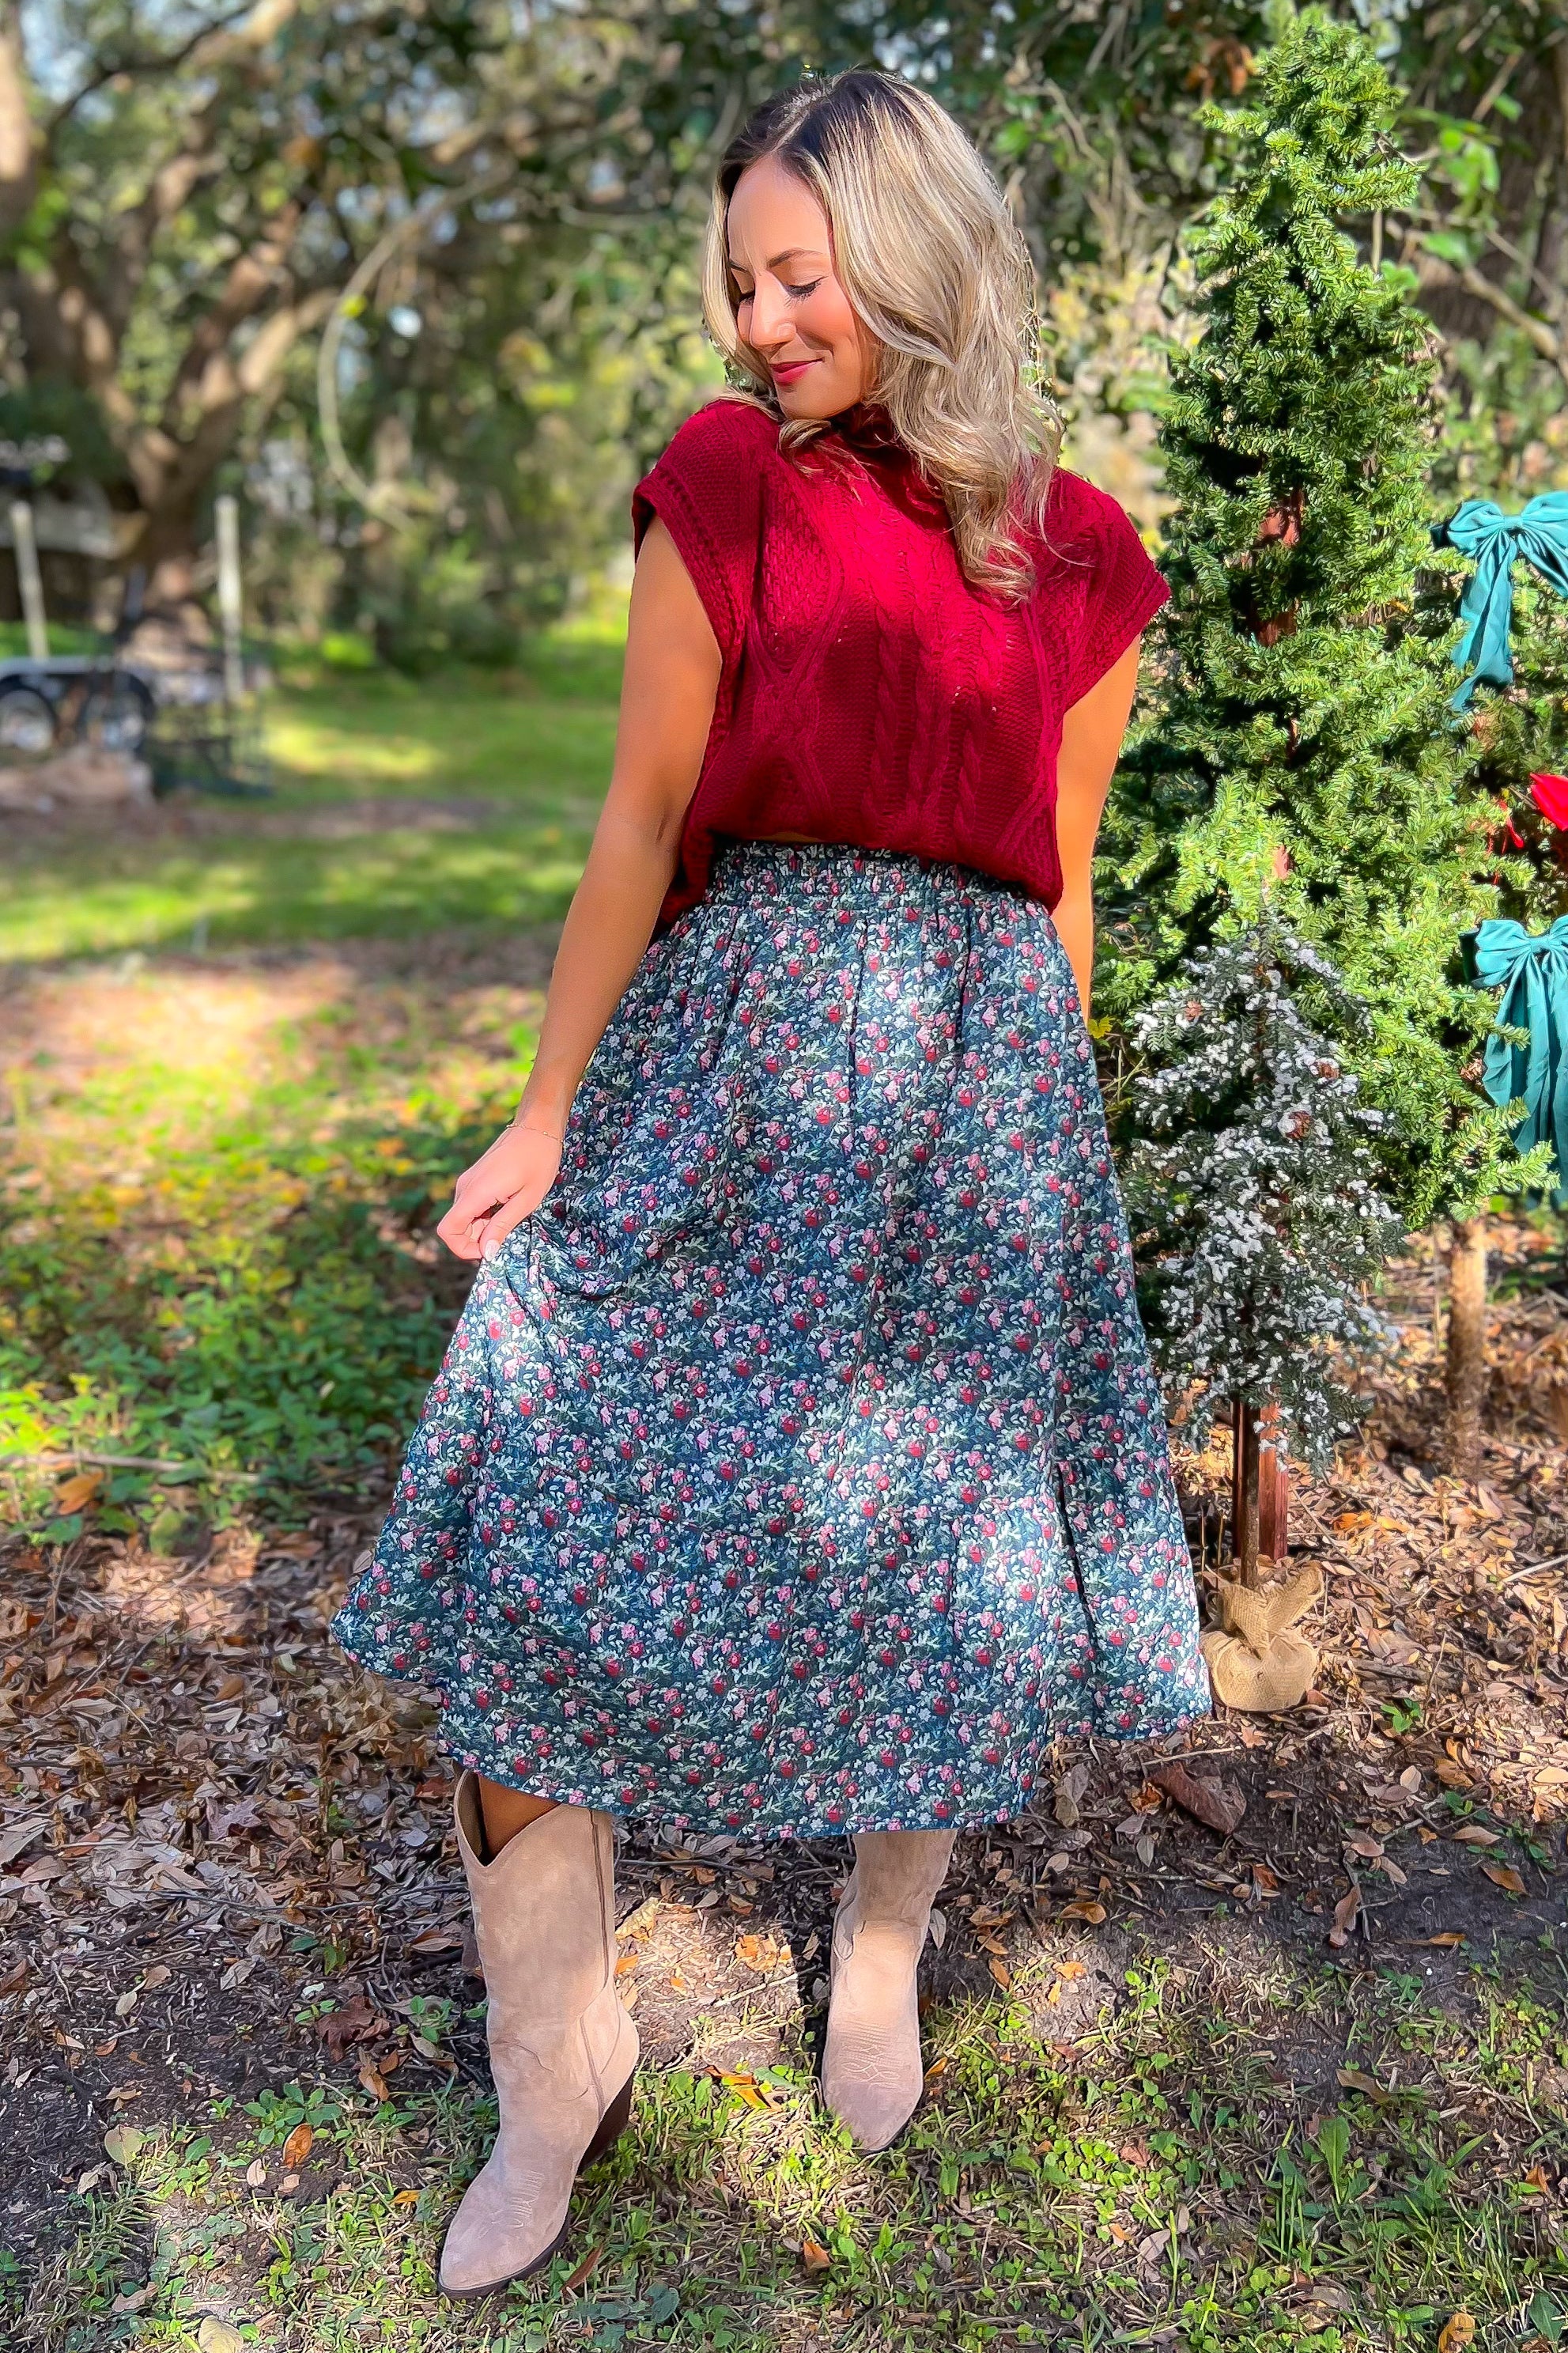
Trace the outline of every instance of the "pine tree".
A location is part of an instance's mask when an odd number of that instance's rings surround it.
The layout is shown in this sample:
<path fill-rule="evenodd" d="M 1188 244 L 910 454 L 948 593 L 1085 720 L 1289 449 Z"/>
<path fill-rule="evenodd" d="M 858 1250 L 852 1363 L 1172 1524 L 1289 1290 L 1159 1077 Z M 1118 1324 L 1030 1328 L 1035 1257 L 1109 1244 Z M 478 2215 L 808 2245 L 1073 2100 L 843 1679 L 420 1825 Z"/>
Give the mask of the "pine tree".
<path fill-rule="evenodd" d="M 1390 144 L 1397 95 L 1366 40 L 1352 27 L 1310 14 L 1292 22 L 1258 66 L 1254 105 L 1208 119 L 1229 143 L 1228 184 L 1189 238 L 1203 335 L 1173 362 L 1172 396 L 1161 431 L 1168 490 L 1176 499 L 1162 562 L 1172 586 L 1152 717 L 1125 760 L 1108 816 L 1100 886 L 1106 963 L 1100 1003 L 1123 1022 L 1205 942 L 1246 931 L 1269 899 L 1283 921 L 1322 948 L 1371 1020 L 1349 1051 L 1364 1103 L 1384 1114 L 1376 1144 L 1385 1185 L 1408 1227 L 1472 1205 L 1506 1182 L 1507 1127 L 1468 1077 L 1491 1016 L 1489 999 L 1464 982 L 1459 936 L 1492 908 L 1485 831 L 1492 811 L 1469 785 L 1467 733 L 1447 706 L 1454 675 L 1417 621 L 1417 570 L 1432 562 L 1424 467 L 1435 425 L 1433 369 L 1408 271 L 1363 264 L 1344 226 L 1415 202 L 1415 173 Z"/>
<path fill-rule="evenodd" d="M 1376 1148 L 1384 1120 L 1362 1103 L 1346 1050 L 1363 1039 L 1371 1018 L 1323 956 L 1268 911 L 1242 934 L 1195 951 L 1177 983 L 1133 1019 L 1132 1035 L 1144 1064 L 1131 1089 L 1139 1137 L 1125 1165 L 1127 1196 L 1145 1283 L 1144 1311 L 1157 1363 L 1173 1387 L 1231 1398 L 1246 1409 L 1276 1406 L 1289 1449 L 1320 1469 L 1359 1416 L 1344 1372 L 1383 1345 L 1385 1328 L 1363 1293 L 1401 1234 L 1401 1220 L 1378 1191 Z"/>

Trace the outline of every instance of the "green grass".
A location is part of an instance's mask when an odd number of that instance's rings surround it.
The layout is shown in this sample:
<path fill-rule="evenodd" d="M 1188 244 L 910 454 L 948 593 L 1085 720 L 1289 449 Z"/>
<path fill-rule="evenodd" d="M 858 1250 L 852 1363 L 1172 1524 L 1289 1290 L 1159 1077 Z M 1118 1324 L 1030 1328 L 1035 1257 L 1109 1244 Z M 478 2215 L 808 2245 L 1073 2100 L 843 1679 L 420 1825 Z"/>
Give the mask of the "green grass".
<path fill-rule="evenodd" d="M 199 838 L 86 825 L 12 842 L 0 908 L 0 962 L 33 963 L 136 949 L 219 947 L 418 933 L 462 923 L 505 927 L 559 920 L 581 871 L 612 759 L 620 649 L 614 631 L 559 633 L 529 648 L 505 678 L 468 672 L 416 684 L 384 672 L 292 673 L 267 704 L 267 736 L 277 791 L 266 803 L 205 801 Z M 321 816 L 357 801 L 459 802 L 444 831 L 377 815 L 357 830 L 321 839 Z"/>
<path fill-rule="evenodd" d="M 147 971 L 95 989 L 118 1032 L 95 1067 L 60 1070 L 42 1043 L 7 1070 L 13 1121 L 0 1138 L 0 1515 L 60 1542 L 79 1532 L 79 1516 L 55 1509 L 57 1477 L 27 1459 L 52 1449 L 136 1456 L 173 1464 L 190 1475 L 110 1468 L 93 1504 L 97 1525 L 113 1531 L 142 1525 L 165 1544 L 189 1511 L 220 1522 L 244 1508 L 288 1522 L 323 1487 L 363 1493 L 383 1486 L 449 1331 L 457 1293 L 429 1229 L 455 1179 L 510 1112 L 531 1057 L 536 997 L 469 981 L 362 983 L 330 963 L 317 973 L 298 1012 L 276 977 Z"/>
<path fill-rule="evenodd" d="M 510 1113 L 531 1057 L 531 1005 L 468 976 L 452 982 L 436 952 L 431 970 L 405 987 L 330 968 L 314 1004 L 292 1013 L 286 982 L 124 964 L 106 1011 L 112 1039 L 85 1072 L 52 1044 L 59 1008 L 16 1018 L 0 1058 L 11 1117 L 0 1133 L 0 1515 L 62 1541 L 81 1524 L 52 1503 L 58 1480 L 27 1458 L 69 1449 L 146 1457 L 182 1473 L 110 1467 L 93 1505 L 100 1527 L 145 1526 L 165 1543 L 188 1512 L 220 1520 L 252 1507 L 287 1520 L 322 1487 L 365 1493 L 385 1479 L 449 1330 L 456 1294 L 428 1234 L 455 1177 Z M 269 722 L 279 790 L 271 802 L 208 806 L 201 835 L 72 828 L 20 843 L 0 899 L 0 959 L 36 966 L 117 952 L 334 941 L 508 931 L 561 916 L 581 871 L 611 756 L 620 649 L 612 631 L 542 640 L 507 681 L 462 676 L 416 685 L 384 673 L 300 676 L 276 697 Z M 395 820 L 400 802 L 454 803 L 455 830 L 418 830 Z M 89 968 L 50 983 L 72 1004 L 103 987 Z M 341 837 L 320 837 L 333 810 L 352 820 Z"/>
<path fill-rule="evenodd" d="M 1218 1957 L 1208 1971 L 1151 1961 L 1131 1971 L 1121 2006 L 1071 2048 L 1047 2041 L 1038 2023 L 1049 1965 L 1021 1972 L 1006 1998 L 927 2018 L 933 2094 L 894 2152 L 868 2160 L 821 2117 L 803 2050 L 765 2077 L 767 2108 L 743 2103 L 707 2075 L 644 2073 L 632 2130 L 578 2190 L 567 2248 L 542 2276 L 479 2308 L 446 2305 L 434 2292 L 434 2265 L 450 2201 L 481 2157 L 494 2111 L 469 2094 L 421 2089 L 382 2103 L 342 2080 L 289 2088 L 155 2134 L 79 2205 L 79 2222 L 17 2342 L 59 2353 L 115 2345 L 192 2348 L 204 2313 L 223 2317 L 258 2345 L 326 2353 L 378 2345 L 447 2353 L 662 2344 L 723 2353 L 902 2353 L 915 2348 L 1182 2346 L 1198 2353 L 1281 2353 L 1311 2341 L 1325 2353 L 1427 2353 L 1451 2314 L 1469 2313 L 1486 2347 L 1563 2342 L 1568 2281 L 1547 2202 L 1528 2179 L 1531 2149 L 1562 2152 L 1564 2119 L 1538 2080 L 1567 2059 L 1560 2010 L 1476 1974 L 1464 2018 L 1429 2001 L 1417 1980 L 1302 1970 L 1279 1959 L 1234 1978 Z M 305 2114 L 317 2127 L 312 2164 L 340 2179 L 293 2204 L 277 2196 L 279 2144 Z M 1285 2080 L 1305 2037 L 1330 2074 L 1321 2105 Z M 1332 2089 L 1335 2053 L 1386 2092 Z M 268 2183 L 252 2191 L 244 2173 L 259 2157 Z M 126 2295 L 142 2298 L 133 2318 L 113 2315 Z"/>

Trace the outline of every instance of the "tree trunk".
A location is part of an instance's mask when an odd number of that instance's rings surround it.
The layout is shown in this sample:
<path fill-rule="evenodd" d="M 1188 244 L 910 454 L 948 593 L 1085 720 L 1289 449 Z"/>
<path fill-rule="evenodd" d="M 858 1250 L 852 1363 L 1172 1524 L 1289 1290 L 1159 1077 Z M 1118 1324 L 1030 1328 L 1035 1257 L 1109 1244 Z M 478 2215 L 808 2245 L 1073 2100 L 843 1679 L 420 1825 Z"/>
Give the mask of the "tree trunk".
<path fill-rule="evenodd" d="M 1232 1401 L 1234 1434 L 1232 1546 L 1243 1585 L 1253 1588 L 1261 1583 L 1263 1565 L 1281 1563 L 1287 1555 L 1289 1479 L 1279 1435 L 1279 1412 L 1275 1404 L 1255 1409 L 1238 1398 Z"/>
<path fill-rule="evenodd" d="M 1448 1413 L 1447 1435 L 1450 1467 L 1456 1475 L 1468 1480 L 1477 1474 L 1482 1432 L 1482 1412 L 1487 1379 L 1487 1220 L 1484 1215 L 1453 1223 L 1449 1252 L 1449 1308 L 1446 1370 Z"/>

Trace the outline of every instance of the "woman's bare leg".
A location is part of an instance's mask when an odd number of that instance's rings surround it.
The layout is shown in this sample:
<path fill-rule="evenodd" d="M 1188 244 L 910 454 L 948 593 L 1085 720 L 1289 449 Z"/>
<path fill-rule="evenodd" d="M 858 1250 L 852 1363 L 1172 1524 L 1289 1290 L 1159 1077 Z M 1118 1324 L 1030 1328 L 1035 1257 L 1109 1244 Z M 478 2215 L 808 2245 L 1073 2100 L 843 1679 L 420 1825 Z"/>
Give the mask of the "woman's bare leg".
<path fill-rule="evenodd" d="M 523 1792 L 479 1777 L 479 1796 L 487 1846 L 492 1860 L 516 1833 L 555 1805 L 557 1801 Z"/>

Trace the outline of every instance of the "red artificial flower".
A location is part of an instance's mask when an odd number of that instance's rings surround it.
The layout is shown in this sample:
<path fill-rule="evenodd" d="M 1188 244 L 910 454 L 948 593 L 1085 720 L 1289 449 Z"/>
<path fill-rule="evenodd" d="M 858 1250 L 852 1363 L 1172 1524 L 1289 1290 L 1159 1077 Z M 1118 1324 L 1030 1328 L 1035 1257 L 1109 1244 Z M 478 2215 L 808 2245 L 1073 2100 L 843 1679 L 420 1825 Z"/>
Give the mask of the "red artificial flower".
<path fill-rule="evenodd" d="M 1549 824 L 1559 829 L 1568 829 L 1568 776 L 1536 771 L 1531 777 L 1531 797 Z"/>

